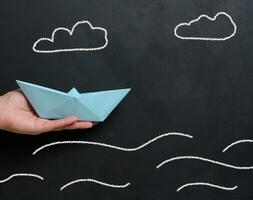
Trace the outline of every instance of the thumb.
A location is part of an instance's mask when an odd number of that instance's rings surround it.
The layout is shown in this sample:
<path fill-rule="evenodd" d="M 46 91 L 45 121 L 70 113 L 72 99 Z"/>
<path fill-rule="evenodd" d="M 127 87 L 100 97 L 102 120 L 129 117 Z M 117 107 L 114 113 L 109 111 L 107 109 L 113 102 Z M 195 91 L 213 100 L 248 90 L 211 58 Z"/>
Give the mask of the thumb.
<path fill-rule="evenodd" d="M 63 119 L 53 120 L 46 120 L 44 119 L 40 121 L 41 125 L 37 127 L 41 127 L 35 132 L 38 134 L 42 133 L 47 132 L 58 130 L 59 130 L 65 127 L 73 124 L 78 121 L 78 118 L 74 116 L 70 116 Z"/>

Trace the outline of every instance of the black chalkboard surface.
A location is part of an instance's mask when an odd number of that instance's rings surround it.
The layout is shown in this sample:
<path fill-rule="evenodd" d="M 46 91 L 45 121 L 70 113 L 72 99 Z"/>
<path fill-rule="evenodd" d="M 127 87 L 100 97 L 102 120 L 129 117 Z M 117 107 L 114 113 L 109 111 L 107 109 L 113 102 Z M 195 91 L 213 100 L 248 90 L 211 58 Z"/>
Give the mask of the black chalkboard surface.
<path fill-rule="evenodd" d="M 9 1 L 0 2 L 0 55 L 1 94 L 17 88 L 16 79 L 66 91 L 75 86 L 80 92 L 105 90 L 129 87 L 133 90 L 129 94 L 105 121 L 88 130 L 63 131 L 36 136 L 27 136 L 1 131 L 0 138 L 0 200 L 25 199 L 96 199 L 134 199 L 138 200 L 189 199 L 208 199 L 253 200 L 252 184 L 253 148 L 253 70 L 252 66 L 253 48 L 253 17 L 252 13 L 253 3 L 249 0 L 203 0 L 199 1 L 187 0 L 140 0 L 136 1 L 124 0 L 70 0 L 55 0 Z M 74 25 L 82 21 L 88 21 L 91 25 L 86 23 L 70 32 Z M 21 173 L 35 174 L 29 177 L 14 176 Z M 39 149 L 43 145 L 64 141 L 55 145 Z M 65 27 L 55 34 L 53 41 L 51 36 L 58 27 Z M 66 141 L 80 141 L 81 144 L 68 144 Z M 52 39 L 40 41 L 36 43 L 41 38 Z M 99 30 L 93 27 L 104 28 Z"/>

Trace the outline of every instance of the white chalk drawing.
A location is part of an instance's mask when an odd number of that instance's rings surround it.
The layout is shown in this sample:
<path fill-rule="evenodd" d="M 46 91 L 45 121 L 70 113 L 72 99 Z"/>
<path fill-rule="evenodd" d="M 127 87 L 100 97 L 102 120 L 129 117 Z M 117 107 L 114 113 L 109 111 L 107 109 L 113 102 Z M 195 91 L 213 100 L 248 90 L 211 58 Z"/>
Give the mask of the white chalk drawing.
<path fill-rule="evenodd" d="M 208 16 L 208 15 L 203 14 L 198 17 L 199 18 L 194 19 L 187 23 L 181 23 L 177 25 L 174 29 L 174 34 L 177 38 L 185 40 L 196 40 L 213 41 L 223 41 L 227 40 L 231 38 L 235 35 L 237 31 L 237 27 L 231 16 L 225 12 L 218 12 L 213 18 Z M 178 35 L 178 29 L 183 26 L 190 26 L 194 23 L 197 22 L 203 18 L 207 18 L 209 20 L 214 21 L 216 20 L 218 16 L 223 15 L 227 17 L 229 17 L 228 18 L 233 26 L 233 31 L 229 36 L 221 38 L 213 37 L 214 38 L 210 37 L 185 37 Z"/>
<path fill-rule="evenodd" d="M 194 137 L 188 134 L 179 133 L 173 132 L 169 132 L 171 133 L 166 133 L 158 136 L 139 146 L 134 148 L 126 148 L 112 145 L 103 143 L 88 141 L 63 141 L 53 142 L 42 146 L 37 149 L 33 152 L 33 155 L 37 154 L 40 151 L 46 148 L 57 145 L 66 144 L 78 144 L 93 145 L 102 146 L 102 147 L 114 149 L 122 151 L 126 151 L 131 152 L 139 150 L 154 142 L 156 142 L 155 141 L 168 136 L 179 136 L 188 138 L 192 139 Z"/>
<path fill-rule="evenodd" d="M 1 180 L 0 179 L 0 183 L 4 183 L 16 177 L 32 177 L 42 180 L 43 180 L 45 179 L 41 176 L 35 174 L 25 173 L 16 173 L 18 174 L 13 174 L 8 177 L 8 178 Z"/>
<path fill-rule="evenodd" d="M 64 27 L 59 27 L 54 30 L 52 34 L 51 38 L 41 38 L 37 40 L 34 44 L 32 48 L 34 52 L 41 53 L 54 53 L 63 52 L 82 51 L 94 51 L 103 49 L 108 45 L 107 30 L 101 27 L 93 27 L 91 23 L 89 21 L 85 20 L 83 21 L 79 21 L 73 26 L 71 30 Z M 72 36 L 76 27 L 82 24 L 88 24 L 92 30 L 100 30 L 104 32 L 104 38 L 105 42 L 104 45 L 98 47 L 88 48 L 71 48 L 61 49 L 47 50 L 43 50 L 37 49 L 38 42 L 39 43 L 45 41 L 50 41 L 48 42 L 54 43 L 54 39 L 56 32 L 61 30 L 64 31 L 68 32 L 70 36 Z"/>
<path fill-rule="evenodd" d="M 239 140 L 232 143 L 223 149 L 223 152 L 225 152 L 232 147 L 238 144 L 243 143 L 253 143 L 253 140 L 249 139 L 242 139 L 244 140 Z"/>
<path fill-rule="evenodd" d="M 107 187 L 119 189 L 121 188 L 125 188 L 129 186 L 130 184 L 130 182 L 127 183 L 123 185 L 118 185 L 110 184 L 103 182 L 93 179 L 79 179 L 72 181 L 64 185 L 60 188 L 60 192 L 61 191 L 70 186 L 77 183 L 84 182 L 90 182 L 105 186 Z"/>
<path fill-rule="evenodd" d="M 192 183 L 188 183 L 181 186 L 177 189 L 177 193 L 178 192 L 185 188 L 195 186 L 207 186 L 223 190 L 227 190 L 230 191 L 234 190 L 238 188 L 238 186 L 231 187 L 227 187 L 213 184 L 209 183 L 201 182 L 196 182 Z"/>
<path fill-rule="evenodd" d="M 232 165 L 217 161 L 206 158 L 195 156 L 177 156 L 179 157 L 174 157 L 166 160 L 157 165 L 156 168 L 158 169 L 164 165 L 170 162 L 178 160 L 188 160 L 186 159 L 200 160 L 202 161 L 211 163 L 225 167 L 234 169 L 239 170 L 252 170 L 253 168 L 253 166 L 236 166 Z"/>

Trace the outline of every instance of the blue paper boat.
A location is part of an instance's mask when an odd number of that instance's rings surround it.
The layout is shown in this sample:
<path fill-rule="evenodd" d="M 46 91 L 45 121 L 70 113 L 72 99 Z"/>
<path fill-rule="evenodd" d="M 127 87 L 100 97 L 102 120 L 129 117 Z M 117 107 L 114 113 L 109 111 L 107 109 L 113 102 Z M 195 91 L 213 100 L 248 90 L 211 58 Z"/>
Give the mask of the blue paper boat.
<path fill-rule="evenodd" d="M 113 90 L 102 91 L 85 93 L 80 94 L 75 88 L 71 89 L 68 93 L 63 92 L 45 87 L 21 81 L 17 80 L 17 83 L 32 106 L 36 112 L 41 118 L 52 119 L 58 119 L 73 115 L 77 117 L 81 121 L 87 121 L 100 122 L 105 120 L 108 116 L 120 102 L 127 94 L 130 90 L 130 88 Z"/>

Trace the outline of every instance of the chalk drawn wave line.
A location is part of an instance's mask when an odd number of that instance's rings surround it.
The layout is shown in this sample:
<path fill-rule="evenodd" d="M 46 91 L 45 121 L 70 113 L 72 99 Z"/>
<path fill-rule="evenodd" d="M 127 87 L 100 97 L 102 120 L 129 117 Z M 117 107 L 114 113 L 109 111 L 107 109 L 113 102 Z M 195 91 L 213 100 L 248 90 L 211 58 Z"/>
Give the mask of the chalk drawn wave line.
<path fill-rule="evenodd" d="M 253 140 L 251 139 L 242 139 L 244 140 L 239 140 L 232 143 L 223 149 L 223 152 L 225 152 L 232 147 L 238 144 L 243 143 L 253 143 Z"/>
<path fill-rule="evenodd" d="M 164 165 L 170 162 L 178 160 L 188 160 L 186 159 L 200 160 L 202 161 L 211 163 L 225 167 L 234 169 L 239 170 L 252 170 L 253 168 L 253 166 L 236 166 L 232 165 L 217 161 L 206 158 L 195 156 L 177 156 L 179 157 L 174 157 L 166 160 L 157 165 L 156 168 L 158 169 Z"/>
<path fill-rule="evenodd" d="M 13 174 L 8 177 L 8 178 L 1 180 L 0 179 L 0 183 L 4 183 L 16 177 L 33 177 L 41 180 L 45 180 L 44 179 L 42 176 L 34 174 L 26 173 L 16 173 L 18 174 Z"/>
<path fill-rule="evenodd" d="M 42 146 L 37 149 L 33 152 L 33 155 L 37 154 L 40 151 L 46 148 L 57 145 L 66 144 L 78 144 L 95 145 L 104 147 L 118 150 L 123 151 L 131 152 L 139 150 L 154 142 L 156 142 L 155 141 L 168 136 L 180 136 L 192 139 L 193 137 L 192 135 L 174 132 L 169 132 L 171 133 L 166 133 L 158 136 L 139 146 L 134 148 L 126 148 L 112 145 L 103 143 L 96 142 L 90 141 L 63 141 L 53 142 Z"/>
<path fill-rule="evenodd" d="M 60 188 L 60 192 L 61 191 L 70 186 L 77 183 L 84 182 L 90 182 L 94 183 L 108 187 L 112 188 L 121 189 L 119 188 L 124 188 L 128 187 L 131 183 L 129 182 L 123 185 L 116 185 L 107 183 L 93 179 L 78 179 L 73 181 L 72 181 L 64 185 Z"/>
<path fill-rule="evenodd" d="M 194 182 L 192 183 L 188 183 L 181 186 L 177 189 L 177 192 L 182 191 L 180 190 L 184 189 L 188 187 L 197 186 L 207 186 L 223 190 L 232 191 L 238 188 L 238 186 L 231 187 L 227 187 L 219 185 L 211 184 L 212 183 L 198 182 Z"/>

